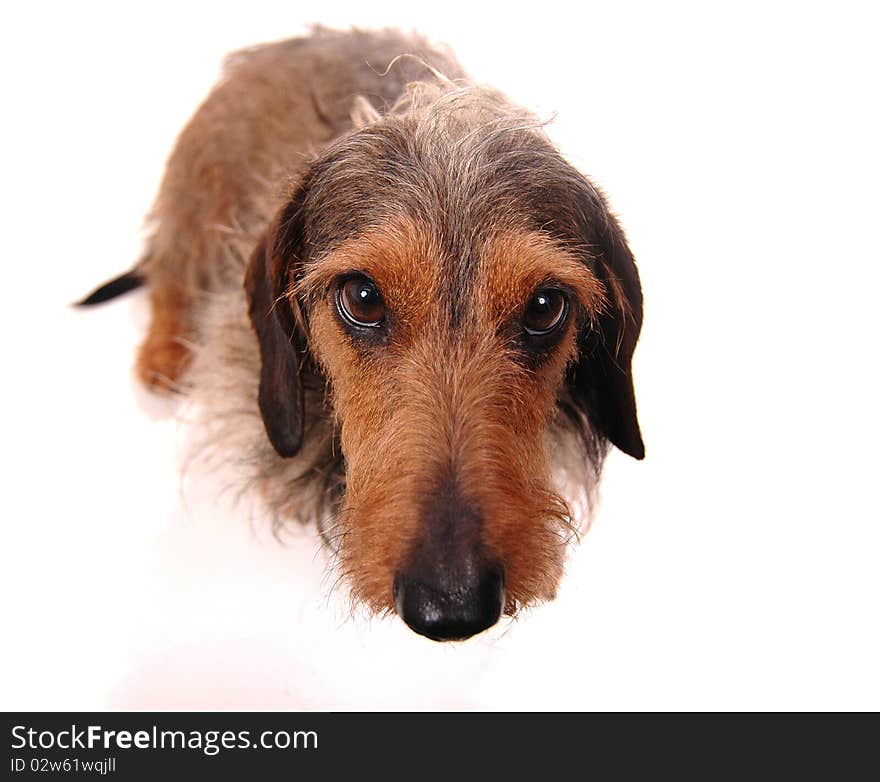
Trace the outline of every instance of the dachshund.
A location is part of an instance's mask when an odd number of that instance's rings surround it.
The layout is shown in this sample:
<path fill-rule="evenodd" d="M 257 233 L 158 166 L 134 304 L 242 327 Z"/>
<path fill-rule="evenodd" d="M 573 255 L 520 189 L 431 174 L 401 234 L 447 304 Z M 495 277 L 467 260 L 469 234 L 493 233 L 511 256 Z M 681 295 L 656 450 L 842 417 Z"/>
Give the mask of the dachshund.
<path fill-rule="evenodd" d="M 274 520 L 314 521 L 334 553 L 354 601 L 378 613 L 397 613 L 413 631 L 435 640 L 464 640 L 523 608 L 555 597 L 568 544 L 577 534 L 581 507 L 587 515 L 609 444 L 639 460 L 644 457 L 630 365 L 643 320 L 639 273 L 620 225 L 599 189 L 567 162 L 542 131 L 543 123 L 496 91 L 470 82 L 451 52 L 397 31 L 334 31 L 317 27 L 307 36 L 239 51 L 226 58 L 223 77 L 183 130 L 169 160 L 151 216 L 144 254 L 133 270 L 104 285 L 80 303 L 90 306 L 143 285 L 149 290 L 152 321 L 136 362 L 137 374 L 154 391 L 188 394 L 197 404 L 210 437 L 241 465 Z"/>

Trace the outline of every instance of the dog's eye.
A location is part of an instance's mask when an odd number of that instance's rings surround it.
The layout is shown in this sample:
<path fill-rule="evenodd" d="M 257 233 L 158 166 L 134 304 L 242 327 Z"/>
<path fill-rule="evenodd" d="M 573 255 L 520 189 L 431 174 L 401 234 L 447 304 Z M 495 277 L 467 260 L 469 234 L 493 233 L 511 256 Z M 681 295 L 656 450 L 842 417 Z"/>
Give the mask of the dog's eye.
<path fill-rule="evenodd" d="M 384 320 L 385 312 L 385 305 L 378 287 L 369 279 L 361 274 L 346 279 L 338 286 L 336 300 L 337 308 L 343 319 L 352 325 L 363 328 L 374 328 L 380 326 Z"/>
<path fill-rule="evenodd" d="M 565 321 L 568 310 L 568 300 L 566 294 L 561 290 L 550 288 L 536 290 L 530 300 L 523 317 L 523 327 L 530 336 L 543 336 L 555 330 Z"/>

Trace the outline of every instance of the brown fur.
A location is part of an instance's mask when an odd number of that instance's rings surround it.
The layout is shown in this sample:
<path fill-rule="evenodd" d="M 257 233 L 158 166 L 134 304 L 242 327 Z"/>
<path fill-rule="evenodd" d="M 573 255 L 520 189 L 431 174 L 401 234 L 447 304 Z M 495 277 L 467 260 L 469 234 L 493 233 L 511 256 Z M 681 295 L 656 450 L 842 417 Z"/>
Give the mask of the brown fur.
<path fill-rule="evenodd" d="M 184 340 L 193 334 L 190 321 L 188 296 L 175 284 L 154 287 L 149 297 L 153 316 L 149 332 L 140 350 L 136 370 L 142 382 L 157 392 L 175 391 L 178 378 L 184 373 L 190 357 L 190 350 Z"/>
<path fill-rule="evenodd" d="M 597 189 L 567 164 L 540 131 L 540 123 L 493 91 L 469 85 L 452 57 L 400 33 L 340 33 L 318 30 L 311 37 L 247 50 L 230 58 L 224 78 L 185 129 L 172 156 L 151 218 L 153 229 L 140 270 L 152 288 L 153 324 L 140 353 L 139 373 L 156 388 L 189 388 L 219 443 L 235 448 L 279 519 L 315 515 L 357 600 L 378 611 L 393 610 L 395 573 L 448 561 L 447 577 L 470 551 L 503 569 L 507 611 L 554 596 L 573 528 L 571 500 L 591 493 L 608 439 L 641 459 L 642 452 L 629 366 L 642 321 L 639 279 L 620 227 Z M 342 275 L 368 274 L 383 295 L 389 322 L 382 329 L 358 337 L 342 324 L 333 296 Z M 571 309 L 562 331 L 541 350 L 524 341 L 519 322 L 531 294 L 548 283 L 568 291 Z"/>
<path fill-rule="evenodd" d="M 548 364 L 535 373 L 511 361 L 501 328 L 541 281 L 550 277 L 573 286 L 587 314 L 596 313 L 603 289 L 587 267 L 539 235 L 518 233 L 487 238 L 481 249 L 481 275 L 474 285 L 477 296 L 471 324 L 452 333 L 437 314 L 439 249 L 424 226 L 407 223 L 381 226 L 341 247 L 310 269 L 297 288 L 309 298 L 311 340 L 315 358 L 333 383 L 333 405 L 340 422 L 341 443 L 347 466 L 347 492 L 340 522 L 342 564 L 358 598 L 378 609 L 391 609 L 389 585 L 418 536 L 422 499 L 431 493 L 438 476 L 448 470 L 461 477 L 463 493 L 485 513 L 484 539 L 492 554 L 505 563 L 511 604 L 552 597 L 559 575 L 568 514 L 564 500 L 549 491 L 549 461 L 541 437 L 555 411 L 555 394 L 566 366 L 576 352 L 573 329 Z M 370 275 L 385 292 L 387 307 L 395 313 L 395 339 L 381 357 L 365 361 L 339 328 L 327 290 L 334 278 L 353 267 Z M 394 510 L 393 528 L 389 529 L 389 508 Z"/>

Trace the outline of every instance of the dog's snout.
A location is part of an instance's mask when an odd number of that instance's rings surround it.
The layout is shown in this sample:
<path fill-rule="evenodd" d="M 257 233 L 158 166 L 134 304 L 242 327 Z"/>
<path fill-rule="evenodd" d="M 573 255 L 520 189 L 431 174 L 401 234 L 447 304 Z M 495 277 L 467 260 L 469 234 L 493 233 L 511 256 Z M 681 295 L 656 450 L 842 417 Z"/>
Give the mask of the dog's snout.
<path fill-rule="evenodd" d="M 454 589 L 444 589 L 417 577 L 398 574 L 394 582 L 394 595 L 397 612 L 411 629 L 420 634 L 437 641 L 464 640 L 494 625 L 500 617 L 504 604 L 504 574 L 499 568 L 487 568 L 478 572 L 469 583 L 458 583 Z"/>

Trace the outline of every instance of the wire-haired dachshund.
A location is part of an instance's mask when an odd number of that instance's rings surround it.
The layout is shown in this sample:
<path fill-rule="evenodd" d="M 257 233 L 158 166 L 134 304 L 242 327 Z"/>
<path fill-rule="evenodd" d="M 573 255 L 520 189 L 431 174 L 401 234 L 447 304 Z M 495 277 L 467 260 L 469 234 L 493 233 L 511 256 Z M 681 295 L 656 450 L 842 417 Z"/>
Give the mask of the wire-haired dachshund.
<path fill-rule="evenodd" d="M 310 36 L 243 50 L 228 57 L 223 77 L 179 136 L 151 214 L 144 256 L 132 271 L 108 283 L 81 303 L 96 303 L 143 284 L 149 288 L 153 320 L 136 364 L 141 379 L 158 391 L 181 391 L 196 399 L 216 443 L 241 464 L 275 518 L 316 521 L 355 600 L 378 612 L 396 611 L 414 631 L 437 640 L 465 639 L 495 624 L 501 615 L 555 596 L 567 544 L 577 529 L 574 508 L 588 505 L 609 442 L 638 460 L 644 456 L 630 366 L 642 322 L 642 296 L 637 269 L 622 230 L 601 192 L 563 158 L 541 130 L 541 122 L 491 89 L 471 84 L 452 55 L 399 32 L 338 32 L 316 29 Z"/>

